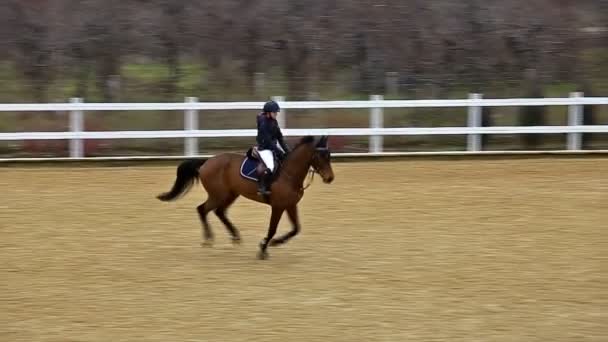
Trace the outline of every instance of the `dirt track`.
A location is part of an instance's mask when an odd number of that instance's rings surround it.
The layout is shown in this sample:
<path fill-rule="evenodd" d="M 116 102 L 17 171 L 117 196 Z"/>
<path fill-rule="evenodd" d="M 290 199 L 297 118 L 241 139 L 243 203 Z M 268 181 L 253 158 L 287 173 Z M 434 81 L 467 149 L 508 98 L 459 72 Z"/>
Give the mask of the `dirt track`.
<path fill-rule="evenodd" d="M 608 335 L 606 264 L 608 253 L 608 175 L 608 158 L 483 161 L 440 161 L 420 160 L 374 163 L 335 163 L 336 181 L 328 186 L 316 179 L 299 207 L 304 232 L 284 247 L 270 250 L 270 260 L 258 261 L 255 257 L 257 242 L 265 235 L 269 208 L 240 198 L 228 213 L 243 235 L 243 244 L 234 248 L 218 218 L 210 215 L 217 242 L 213 248 L 200 248 L 200 226 L 194 208 L 205 196 L 199 186 L 178 203 L 161 203 L 153 197 L 172 185 L 175 167 L 111 168 L 0 169 L 0 341 L 471 341 L 605 341 Z M 285 216 L 279 232 L 290 228 Z"/>

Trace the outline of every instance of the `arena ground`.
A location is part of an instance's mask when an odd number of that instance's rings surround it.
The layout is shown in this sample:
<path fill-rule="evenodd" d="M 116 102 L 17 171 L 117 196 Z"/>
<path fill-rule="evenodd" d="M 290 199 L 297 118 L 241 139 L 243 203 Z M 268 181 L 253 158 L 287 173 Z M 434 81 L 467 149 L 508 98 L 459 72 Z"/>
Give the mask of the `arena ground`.
<path fill-rule="evenodd" d="M 316 179 L 300 205 L 303 233 L 283 247 L 271 249 L 269 261 L 256 260 L 257 243 L 265 235 L 269 208 L 240 198 L 228 213 L 245 240 L 240 246 L 232 246 L 220 220 L 210 215 L 217 242 L 210 248 L 201 248 L 199 222 L 194 207 L 206 197 L 200 186 L 176 203 L 161 203 L 154 196 L 169 189 L 174 179 L 175 166 L 140 166 L 105 168 L 31 167 L 0 167 L 0 341 L 351 341 L 605 341 L 608 335 L 606 262 L 608 257 L 608 157 L 568 158 L 553 157 L 536 159 L 414 160 L 335 164 L 336 181 L 328 186 Z M 290 229 L 285 216 L 279 231 Z"/>

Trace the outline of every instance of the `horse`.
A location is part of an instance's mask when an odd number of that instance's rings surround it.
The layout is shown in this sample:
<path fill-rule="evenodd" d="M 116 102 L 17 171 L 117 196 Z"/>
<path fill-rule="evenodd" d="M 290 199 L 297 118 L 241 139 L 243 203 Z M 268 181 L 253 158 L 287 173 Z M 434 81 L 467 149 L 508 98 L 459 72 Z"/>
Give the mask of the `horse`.
<path fill-rule="evenodd" d="M 182 162 L 177 168 L 177 176 L 170 191 L 158 195 L 157 199 L 167 202 L 175 200 L 186 194 L 195 182 L 200 182 L 208 195 L 207 200 L 196 207 L 202 226 L 203 245 L 211 245 L 214 237 L 207 219 L 207 214 L 213 211 L 224 225 L 231 237 L 233 243 L 238 244 L 241 240 L 239 231 L 226 216 L 227 209 L 240 195 L 251 200 L 269 205 L 272 210 L 267 234 L 259 244 L 258 259 L 268 258 L 267 248 L 284 244 L 297 235 L 301 230 L 297 206 L 304 194 L 304 180 L 309 172 L 320 175 L 324 183 L 329 184 L 335 179 L 331 163 L 331 153 L 328 147 L 328 136 L 322 136 L 318 139 L 312 136 L 304 136 L 300 141 L 277 167 L 272 178 L 270 186 L 271 193 L 268 197 L 258 194 L 255 173 L 261 160 L 250 154 L 251 148 L 246 155 L 229 152 L 218 154 L 208 159 L 189 159 Z M 292 230 L 277 238 L 274 238 L 280 220 L 285 210 L 292 224 Z"/>

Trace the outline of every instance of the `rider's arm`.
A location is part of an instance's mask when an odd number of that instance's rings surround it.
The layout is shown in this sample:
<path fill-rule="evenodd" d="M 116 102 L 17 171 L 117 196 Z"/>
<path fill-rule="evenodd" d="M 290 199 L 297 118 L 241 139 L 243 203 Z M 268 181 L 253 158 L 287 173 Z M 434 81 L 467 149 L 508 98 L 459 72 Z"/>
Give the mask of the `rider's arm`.
<path fill-rule="evenodd" d="M 289 147 L 284 140 L 281 130 L 277 126 L 278 130 L 278 135 L 277 139 L 281 147 L 284 151 L 285 153 L 289 153 L 290 152 L 290 148 Z"/>

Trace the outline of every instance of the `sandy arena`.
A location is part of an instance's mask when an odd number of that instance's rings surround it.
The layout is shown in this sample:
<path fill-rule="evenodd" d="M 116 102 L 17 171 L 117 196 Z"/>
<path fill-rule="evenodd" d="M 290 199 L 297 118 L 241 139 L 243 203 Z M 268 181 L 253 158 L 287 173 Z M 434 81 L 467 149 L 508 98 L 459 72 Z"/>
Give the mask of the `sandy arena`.
<path fill-rule="evenodd" d="M 209 216 L 216 238 L 214 247 L 200 247 L 200 226 L 195 208 L 207 196 L 198 184 L 185 198 L 173 203 L 160 203 L 154 196 L 169 189 L 175 177 L 175 166 L 110 167 L 82 168 L 56 167 L 0 168 L 0 341 L 100 341 L 267 341 L 397 341 L 605 341 L 608 337 L 608 292 L 606 270 L 608 251 L 608 158 L 557 158 L 432 160 L 420 158 L 398 161 L 334 163 L 335 182 L 326 186 L 317 177 L 299 206 L 303 232 L 284 247 L 271 248 L 268 261 L 256 260 L 257 244 L 265 234 L 269 218 L 269 207 L 240 198 L 227 213 L 242 234 L 243 244 L 233 247 L 223 226 L 213 214 Z M 285 215 L 278 234 L 290 229 Z"/>

